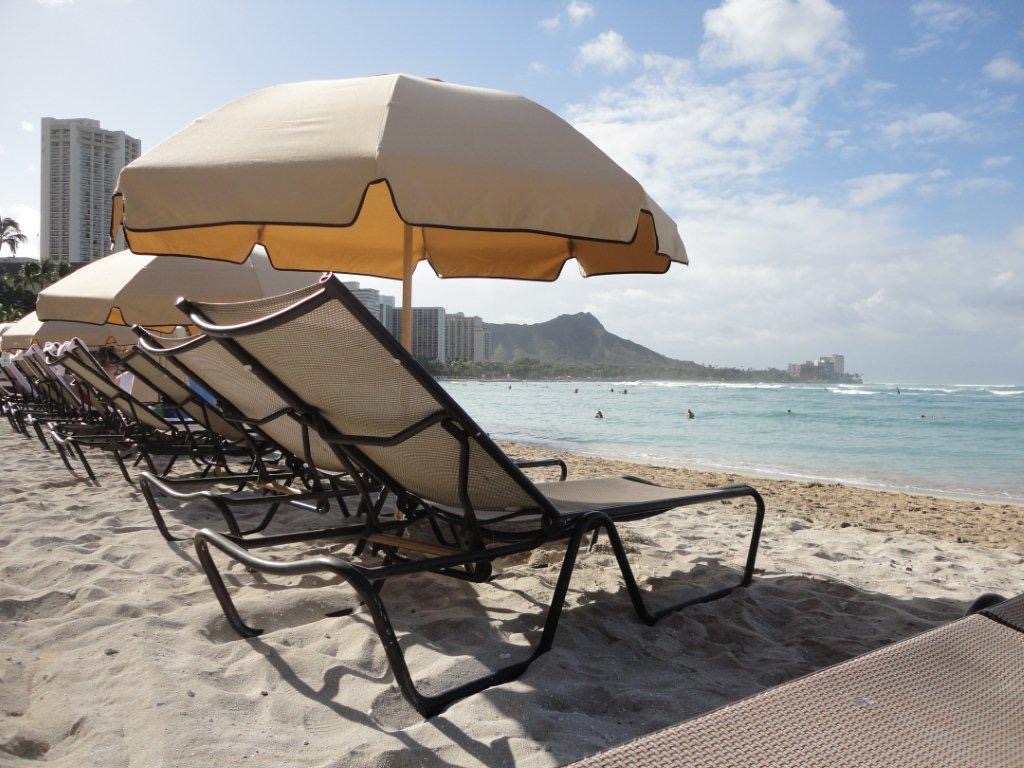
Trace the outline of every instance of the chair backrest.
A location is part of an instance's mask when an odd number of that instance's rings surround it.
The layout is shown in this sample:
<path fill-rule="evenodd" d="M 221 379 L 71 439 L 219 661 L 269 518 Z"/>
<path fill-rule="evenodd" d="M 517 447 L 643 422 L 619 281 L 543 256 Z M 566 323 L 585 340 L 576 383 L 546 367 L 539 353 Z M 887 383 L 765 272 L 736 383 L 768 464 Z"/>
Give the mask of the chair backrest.
<path fill-rule="evenodd" d="M 51 358 L 57 351 L 57 345 L 52 342 L 48 342 L 44 350 L 35 345 L 29 348 L 27 353 L 41 371 L 45 379 L 50 382 L 51 386 L 66 406 L 73 410 L 81 410 L 83 406 L 81 399 L 64 378 L 63 369 L 57 370 L 60 366 L 55 363 L 51 362 Z"/>
<path fill-rule="evenodd" d="M 302 424 L 288 411 L 288 404 L 225 349 L 205 335 L 198 335 L 186 339 L 176 338 L 136 327 L 140 340 L 139 345 L 144 351 L 157 357 L 169 357 L 185 375 L 211 394 L 222 406 L 225 412 L 247 422 L 283 450 L 301 460 L 306 458 Z M 310 456 L 315 467 L 330 472 L 344 472 L 348 469 L 338 458 L 334 451 L 311 429 L 308 433 Z"/>
<path fill-rule="evenodd" d="M 201 399 L 197 393 L 176 377 L 166 368 L 137 347 L 120 357 L 120 363 L 166 400 L 189 415 L 198 424 L 232 442 L 244 440 L 244 435 L 239 428 L 227 421 L 214 406 Z"/>
<path fill-rule="evenodd" d="M 30 381 L 18 367 L 15 361 L 16 356 L 21 355 L 21 351 L 13 353 L 4 352 L 0 362 L 8 379 L 20 390 L 23 395 L 30 398 L 36 394 Z"/>
<path fill-rule="evenodd" d="M 177 431 L 173 426 L 127 392 L 116 385 L 80 339 L 75 338 L 67 347 L 59 362 L 69 370 L 83 383 L 89 387 L 130 421 L 137 422 L 158 431 Z"/>
<path fill-rule="evenodd" d="M 334 276 L 323 283 L 277 297 L 227 304 L 180 302 L 179 307 L 190 313 L 195 323 L 243 361 L 258 370 L 285 400 L 319 422 L 324 437 L 365 456 L 393 482 L 426 501 L 452 508 L 460 508 L 482 520 L 521 514 L 556 514 L 542 494 L 439 385 Z"/>

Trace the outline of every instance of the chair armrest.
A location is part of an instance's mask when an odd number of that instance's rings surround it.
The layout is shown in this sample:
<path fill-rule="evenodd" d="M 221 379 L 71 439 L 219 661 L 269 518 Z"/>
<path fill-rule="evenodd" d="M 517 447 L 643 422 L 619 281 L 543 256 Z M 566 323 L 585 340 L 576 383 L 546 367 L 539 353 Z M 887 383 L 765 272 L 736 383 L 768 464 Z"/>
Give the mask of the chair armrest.
<path fill-rule="evenodd" d="M 513 459 L 513 463 L 520 468 L 531 468 L 552 466 L 556 466 L 560 468 L 560 474 L 559 481 L 566 480 L 568 471 L 566 463 L 562 459 L 552 458 L 542 458 L 540 459 Z"/>

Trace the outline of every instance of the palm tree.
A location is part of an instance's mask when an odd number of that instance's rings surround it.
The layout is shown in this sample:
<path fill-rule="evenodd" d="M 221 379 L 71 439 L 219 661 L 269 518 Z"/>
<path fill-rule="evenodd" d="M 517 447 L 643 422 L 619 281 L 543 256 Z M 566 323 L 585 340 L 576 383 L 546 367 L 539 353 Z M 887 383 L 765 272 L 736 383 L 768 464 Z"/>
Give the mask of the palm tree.
<path fill-rule="evenodd" d="M 5 244 L 9 247 L 11 256 L 15 255 L 19 245 L 27 241 L 27 236 L 21 231 L 18 223 L 15 219 L 8 217 L 0 216 L 0 251 Z"/>

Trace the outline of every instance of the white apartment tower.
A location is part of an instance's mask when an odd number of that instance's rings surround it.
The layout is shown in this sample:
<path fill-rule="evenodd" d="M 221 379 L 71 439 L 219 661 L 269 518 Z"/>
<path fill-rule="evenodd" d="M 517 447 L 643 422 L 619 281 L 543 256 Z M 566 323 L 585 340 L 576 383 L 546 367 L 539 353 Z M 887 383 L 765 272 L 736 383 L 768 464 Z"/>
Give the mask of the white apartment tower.
<path fill-rule="evenodd" d="M 58 119 L 46 117 L 42 119 L 41 144 L 41 174 L 42 178 L 40 255 L 43 261 L 53 260 L 74 263 L 88 262 L 110 253 L 110 227 L 111 199 L 120 170 L 141 154 L 141 142 L 123 132 L 101 129 L 99 121 L 90 119 Z M 126 248 L 122 233 L 118 232 L 114 249 L 119 250 Z"/>
<path fill-rule="evenodd" d="M 392 335 L 397 335 L 394 318 L 395 299 L 391 296 L 381 294 L 377 289 L 360 287 L 359 282 L 343 282 L 350 291 Z"/>
<path fill-rule="evenodd" d="M 412 354 L 417 360 L 446 362 L 446 313 L 443 307 L 413 307 L 412 312 Z M 404 309 L 400 307 L 393 310 L 394 324 L 395 329 L 401 329 L 401 316 Z"/>
<path fill-rule="evenodd" d="M 446 315 L 446 361 L 463 360 L 480 362 L 490 360 L 490 333 L 484 326 L 482 319 L 476 316 L 467 317 L 461 312 Z"/>

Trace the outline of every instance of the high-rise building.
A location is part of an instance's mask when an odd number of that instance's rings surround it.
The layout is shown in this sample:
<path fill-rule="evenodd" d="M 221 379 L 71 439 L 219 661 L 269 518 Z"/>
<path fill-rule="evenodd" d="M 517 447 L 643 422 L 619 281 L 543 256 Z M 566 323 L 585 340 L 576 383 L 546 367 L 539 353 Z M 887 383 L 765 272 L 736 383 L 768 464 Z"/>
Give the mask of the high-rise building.
<path fill-rule="evenodd" d="M 484 326 L 482 319 L 476 316 L 467 317 L 462 312 L 446 314 L 446 359 L 450 362 L 456 360 L 484 361 L 490 359 L 490 333 Z"/>
<path fill-rule="evenodd" d="M 392 335 L 397 335 L 394 317 L 395 297 L 382 294 L 376 289 L 360 287 L 359 282 L 343 282 L 350 291 Z"/>
<path fill-rule="evenodd" d="M 397 312 L 395 305 L 395 297 L 388 295 L 381 294 L 380 299 L 381 303 L 380 316 L 381 322 L 390 333 L 397 338 L 400 334 L 400 330 L 398 325 Z"/>
<path fill-rule="evenodd" d="M 824 356 L 819 359 L 819 363 L 828 363 L 833 366 L 835 376 L 840 377 L 844 376 L 844 356 L 839 354 L 834 354 L 829 356 Z"/>
<path fill-rule="evenodd" d="M 123 167 L 141 154 L 141 142 L 123 132 L 101 129 L 99 121 L 88 119 L 58 119 L 46 117 L 42 119 L 41 144 L 41 231 L 40 254 L 43 261 L 57 261 L 83 263 L 105 256 L 110 252 L 110 228 L 111 200 L 118 175 Z M 122 234 L 119 230 L 115 243 L 115 250 L 126 248 Z"/>
<path fill-rule="evenodd" d="M 412 354 L 414 358 L 421 360 L 446 362 L 446 313 L 443 307 L 413 307 L 412 312 Z M 395 328 L 401 329 L 401 318 L 404 308 L 396 308 L 393 313 Z"/>

